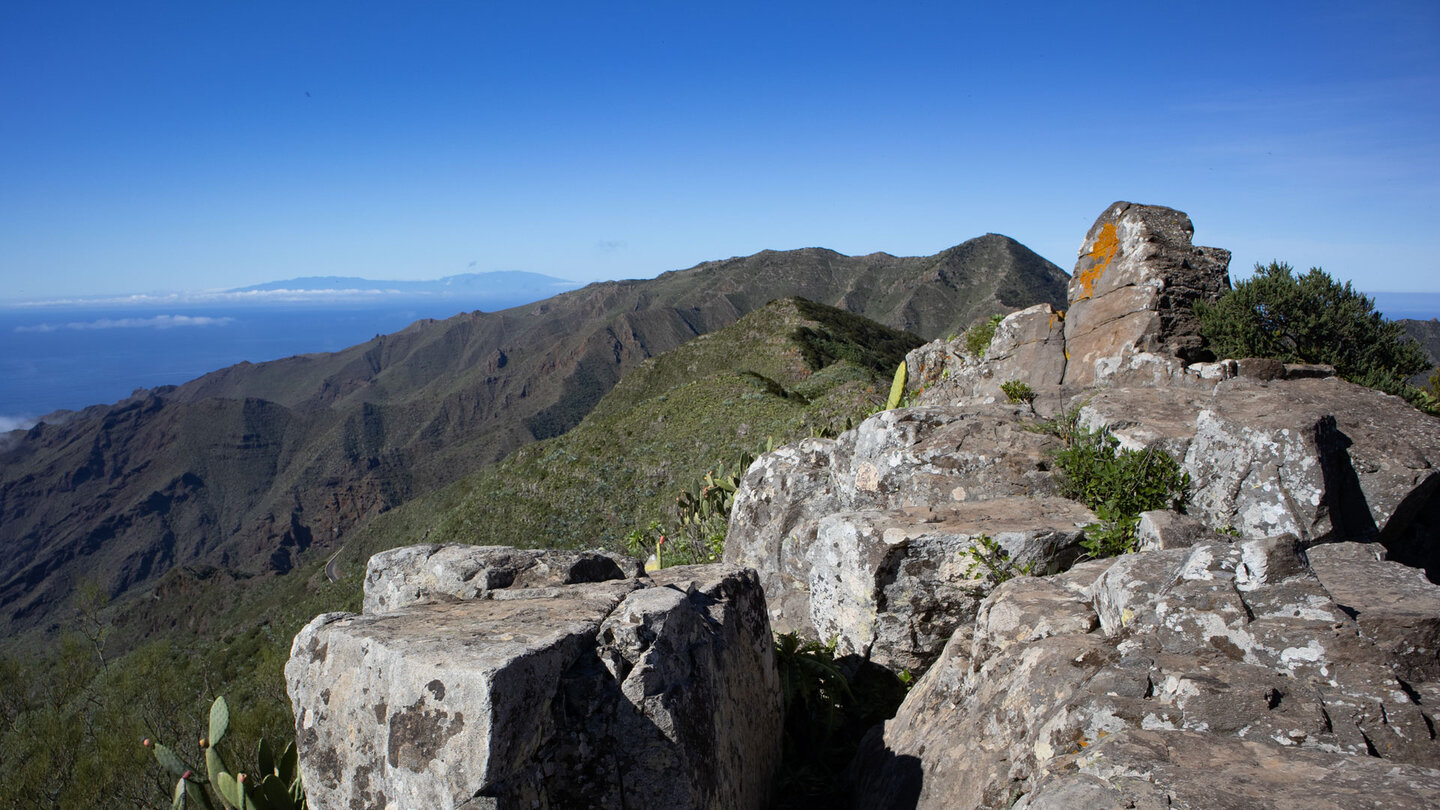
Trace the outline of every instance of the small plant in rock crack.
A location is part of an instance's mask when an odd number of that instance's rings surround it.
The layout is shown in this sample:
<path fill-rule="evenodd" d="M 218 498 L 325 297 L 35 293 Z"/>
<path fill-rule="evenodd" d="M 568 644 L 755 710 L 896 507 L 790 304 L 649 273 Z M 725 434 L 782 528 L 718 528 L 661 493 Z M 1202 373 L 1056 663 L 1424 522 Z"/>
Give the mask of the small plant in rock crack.
<path fill-rule="evenodd" d="M 1059 437 L 1063 446 L 1054 453 L 1056 465 L 1061 473 L 1060 490 L 1062 495 L 1082 503 L 1094 511 L 1099 521 L 1087 526 L 1082 546 L 1091 558 L 1111 557 L 1134 550 L 1140 513 L 1148 510 L 1165 509 L 1182 510 L 1189 496 L 1190 478 L 1171 456 L 1154 445 L 1143 450 L 1121 449 L 1118 440 L 1106 429 L 1092 430 L 1080 425 L 1080 405 L 1040 424 L 1034 429 Z"/>
<path fill-rule="evenodd" d="M 1033 569 L 1033 562 L 1018 564 L 1012 559 L 1008 551 L 1002 547 L 998 541 L 988 535 L 983 534 L 974 538 L 971 545 L 962 553 L 968 557 L 969 561 L 965 570 L 965 577 L 973 579 L 983 579 L 992 585 L 997 586 L 1017 576 L 1029 576 Z"/>
<path fill-rule="evenodd" d="M 1005 317 L 1001 314 L 995 314 L 987 319 L 977 322 L 967 329 L 963 336 L 967 353 L 977 359 L 983 359 L 999 324 Z"/>
<path fill-rule="evenodd" d="M 1023 404 L 1027 406 L 1033 415 L 1037 415 L 1034 406 L 1034 402 L 1037 396 L 1032 387 L 1020 380 L 1009 380 L 1001 384 L 1001 389 L 1011 404 Z"/>

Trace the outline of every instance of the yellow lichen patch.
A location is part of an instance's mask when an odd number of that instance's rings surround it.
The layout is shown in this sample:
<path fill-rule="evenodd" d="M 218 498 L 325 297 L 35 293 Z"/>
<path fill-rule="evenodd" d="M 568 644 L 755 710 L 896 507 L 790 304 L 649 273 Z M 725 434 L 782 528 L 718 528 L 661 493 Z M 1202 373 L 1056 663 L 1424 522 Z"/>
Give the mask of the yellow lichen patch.
<path fill-rule="evenodd" d="M 1082 288 L 1082 294 L 1075 300 L 1083 300 L 1091 297 L 1095 285 L 1113 260 L 1119 249 L 1119 241 L 1115 224 L 1109 221 L 1103 225 L 1100 233 L 1087 257 L 1090 261 L 1090 265 L 1077 276 Z"/>

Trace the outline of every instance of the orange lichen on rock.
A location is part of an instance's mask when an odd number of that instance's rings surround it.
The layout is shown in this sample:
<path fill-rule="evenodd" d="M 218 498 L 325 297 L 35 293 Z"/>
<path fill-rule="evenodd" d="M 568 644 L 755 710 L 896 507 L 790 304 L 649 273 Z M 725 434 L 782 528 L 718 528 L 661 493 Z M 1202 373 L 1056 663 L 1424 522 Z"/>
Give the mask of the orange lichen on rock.
<path fill-rule="evenodd" d="M 1090 266 L 1079 273 L 1078 280 L 1082 288 L 1082 293 L 1074 300 L 1083 300 L 1092 297 L 1094 286 L 1119 251 L 1119 240 L 1114 222 L 1108 222 L 1103 225 L 1087 258 L 1090 262 Z"/>

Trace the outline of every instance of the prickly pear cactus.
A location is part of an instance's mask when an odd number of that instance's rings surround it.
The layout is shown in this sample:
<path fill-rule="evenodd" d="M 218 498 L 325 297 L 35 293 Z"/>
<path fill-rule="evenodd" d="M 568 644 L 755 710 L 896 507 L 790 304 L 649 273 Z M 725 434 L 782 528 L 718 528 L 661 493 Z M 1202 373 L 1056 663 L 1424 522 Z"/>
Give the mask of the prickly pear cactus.
<path fill-rule="evenodd" d="M 200 741 L 206 761 L 205 777 L 190 767 L 169 747 L 146 739 L 142 744 L 153 749 L 157 762 L 177 779 L 171 806 L 175 810 L 195 809 L 220 810 L 308 810 L 298 767 L 298 754 L 292 740 L 277 759 L 268 741 L 261 740 L 256 754 L 257 768 L 253 773 L 232 774 L 216 746 L 224 739 L 229 726 L 229 708 L 222 696 L 212 704 L 209 721 L 209 737 Z M 212 800 L 212 792 L 219 802 Z"/>

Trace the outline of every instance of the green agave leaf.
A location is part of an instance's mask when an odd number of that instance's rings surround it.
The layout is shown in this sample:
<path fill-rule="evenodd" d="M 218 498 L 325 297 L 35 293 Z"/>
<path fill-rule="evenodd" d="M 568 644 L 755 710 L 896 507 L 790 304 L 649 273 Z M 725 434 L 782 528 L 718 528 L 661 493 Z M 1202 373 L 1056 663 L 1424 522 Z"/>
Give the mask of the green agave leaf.
<path fill-rule="evenodd" d="M 293 810 L 294 805 L 288 788 L 279 777 L 272 774 L 264 778 L 258 786 L 258 792 L 264 801 L 264 806 L 272 810 Z"/>
<path fill-rule="evenodd" d="M 278 772 L 281 778 L 288 783 L 298 783 L 299 778 L 298 767 L 298 752 L 295 742 L 290 741 L 282 755 Z"/>
<path fill-rule="evenodd" d="M 180 778 L 177 782 L 172 802 L 172 810 L 183 810 L 186 806 L 187 792 L 185 786 L 186 780 Z"/>
<path fill-rule="evenodd" d="M 887 410 L 898 408 L 903 397 L 907 374 L 906 365 L 903 360 L 897 368 L 887 402 L 886 407 Z"/>

